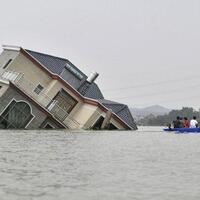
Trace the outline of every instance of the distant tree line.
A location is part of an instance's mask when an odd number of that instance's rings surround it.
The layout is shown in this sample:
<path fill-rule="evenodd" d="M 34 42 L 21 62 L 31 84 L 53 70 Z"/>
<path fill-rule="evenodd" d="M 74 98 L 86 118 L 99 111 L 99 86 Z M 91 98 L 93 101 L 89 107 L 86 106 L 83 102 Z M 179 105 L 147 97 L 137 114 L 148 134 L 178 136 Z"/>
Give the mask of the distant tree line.
<path fill-rule="evenodd" d="M 137 124 L 139 125 L 148 126 L 165 126 L 170 123 L 174 120 L 175 120 L 177 116 L 183 117 L 187 117 L 188 119 L 192 119 L 193 116 L 196 116 L 198 121 L 199 119 L 200 121 L 200 111 L 197 111 L 190 107 L 184 107 L 180 110 L 173 110 L 171 111 L 167 114 L 163 115 L 155 116 L 151 114 L 147 116 L 142 119 L 139 120 Z"/>

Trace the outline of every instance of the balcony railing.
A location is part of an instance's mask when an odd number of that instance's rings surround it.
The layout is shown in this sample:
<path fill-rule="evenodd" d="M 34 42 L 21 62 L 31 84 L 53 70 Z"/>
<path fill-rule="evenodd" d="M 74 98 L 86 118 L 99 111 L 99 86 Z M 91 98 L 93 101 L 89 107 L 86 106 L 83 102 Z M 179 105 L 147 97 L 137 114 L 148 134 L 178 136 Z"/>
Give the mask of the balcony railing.
<path fill-rule="evenodd" d="M 17 82 L 23 75 L 23 74 L 16 72 L 8 71 L 4 71 L 1 75 L 2 78 L 7 80 Z"/>
<path fill-rule="evenodd" d="M 38 94 L 34 92 L 34 89 L 38 86 L 26 79 L 22 73 L 15 72 L 11 71 L 4 71 L 0 76 L 4 79 L 8 80 L 17 86 L 24 92 L 29 96 L 35 100 L 38 104 L 46 109 L 57 119 L 63 123 L 68 127 L 71 129 L 78 129 L 81 125 L 75 119 L 71 118 L 67 112 L 62 108 L 59 106 L 57 101 L 45 94 L 45 89 L 43 90 Z"/>
<path fill-rule="evenodd" d="M 47 107 L 49 111 L 55 115 L 55 117 L 62 121 L 63 121 L 67 118 L 68 114 L 67 112 L 58 105 L 58 101 L 57 100 L 53 100 L 49 106 Z"/>

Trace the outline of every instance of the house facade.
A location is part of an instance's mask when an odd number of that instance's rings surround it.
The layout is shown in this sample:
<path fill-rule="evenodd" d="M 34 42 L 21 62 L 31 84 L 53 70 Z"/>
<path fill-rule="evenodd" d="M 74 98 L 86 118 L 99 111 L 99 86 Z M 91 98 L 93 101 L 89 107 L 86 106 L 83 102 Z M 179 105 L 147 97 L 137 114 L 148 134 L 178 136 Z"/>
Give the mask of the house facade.
<path fill-rule="evenodd" d="M 89 129 L 118 129 L 122 130 L 129 129 L 137 129 L 136 125 L 128 108 L 126 105 L 106 100 L 104 98 L 99 88 L 94 81 L 98 74 L 94 73 L 88 77 L 68 60 L 66 59 L 53 56 L 29 50 L 14 46 L 3 46 L 3 51 L 0 56 L 0 115 L 1 119 L 0 124 L 2 128 L 25 128 L 30 129 L 47 128 Z M 20 114 L 14 114 L 22 107 L 25 110 Z M 17 118 L 22 119 L 18 124 Z"/>

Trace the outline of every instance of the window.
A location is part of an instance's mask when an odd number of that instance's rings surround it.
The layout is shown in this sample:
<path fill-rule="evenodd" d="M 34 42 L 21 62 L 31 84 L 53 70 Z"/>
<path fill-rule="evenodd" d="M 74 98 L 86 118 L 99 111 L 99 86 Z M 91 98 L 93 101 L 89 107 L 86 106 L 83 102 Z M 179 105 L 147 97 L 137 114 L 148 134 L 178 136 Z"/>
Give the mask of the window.
<path fill-rule="evenodd" d="M 72 66 L 74 65 L 67 63 L 65 67 L 67 70 L 68 70 L 76 77 L 80 80 L 82 80 L 83 79 L 83 75 L 79 72 L 79 70 Z"/>
<path fill-rule="evenodd" d="M 58 119 L 62 121 L 65 120 L 69 113 L 71 112 L 78 102 L 77 100 L 72 97 L 72 96 L 62 89 L 54 98 L 50 103 L 48 106 L 48 110 L 56 116 L 54 117 L 60 118 Z"/>
<path fill-rule="evenodd" d="M 3 69 L 7 68 L 10 63 L 11 63 L 12 59 L 9 59 L 5 65 L 4 64 Z"/>
<path fill-rule="evenodd" d="M 100 130 L 104 120 L 104 118 L 105 117 L 101 116 L 100 117 L 93 126 L 92 129 L 95 130 Z"/>
<path fill-rule="evenodd" d="M 31 109 L 29 105 L 25 102 L 18 102 L 14 100 L 13 100 L 5 110 L 1 116 L 0 117 L 0 128 L 6 128 L 11 129 L 16 128 L 18 129 L 25 128 L 28 123 L 32 120 L 34 116 L 31 113 Z"/>
<path fill-rule="evenodd" d="M 63 90 L 61 90 L 56 96 L 54 99 L 54 101 L 56 101 L 57 106 L 58 106 L 69 114 L 75 106 L 77 103 L 77 101 L 70 95 L 65 91 Z"/>
<path fill-rule="evenodd" d="M 54 128 L 51 124 L 47 123 L 44 127 L 46 129 L 54 129 Z"/>
<path fill-rule="evenodd" d="M 93 126 L 92 129 L 95 130 L 101 130 L 101 127 L 103 123 L 104 119 L 104 117 L 100 116 L 100 117 Z M 114 125 L 111 123 L 110 123 L 107 129 L 108 130 L 117 130 L 118 128 Z"/>
<path fill-rule="evenodd" d="M 40 94 L 41 92 L 44 88 L 43 86 L 39 84 L 34 90 L 34 91 L 36 94 Z"/>
<path fill-rule="evenodd" d="M 109 130 L 117 130 L 118 128 L 116 126 L 111 123 L 109 127 Z"/>

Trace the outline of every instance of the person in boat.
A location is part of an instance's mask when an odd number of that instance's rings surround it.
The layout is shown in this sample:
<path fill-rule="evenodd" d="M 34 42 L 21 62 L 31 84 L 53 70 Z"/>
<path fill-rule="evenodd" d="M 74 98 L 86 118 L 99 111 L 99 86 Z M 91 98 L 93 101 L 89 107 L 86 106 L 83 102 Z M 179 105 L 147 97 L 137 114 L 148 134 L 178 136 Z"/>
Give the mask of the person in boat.
<path fill-rule="evenodd" d="M 179 116 L 177 116 L 176 120 L 173 121 L 173 127 L 176 128 L 181 128 L 182 127 L 182 123 Z"/>
<path fill-rule="evenodd" d="M 197 128 L 198 127 L 198 123 L 196 119 L 196 116 L 193 116 L 193 119 L 190 120 L 190 128 Z"/>
<path fill-rule="evenodd" d="M 184 120 L 181 116 L 180 119 L 180 123 L 179 128 L 183 128 L 184 126 Z"/>
<path fill-rule="evenodd" d="M 172 130 L 171 123 L 167 124 L 168 129 L 171 130 Z"/>
<path fill-rule="evenodd" d="M 187 117 L 184 117 L 183 124 L 184 128 L 189 128 L 190 126 L 190 122 Z"/>

